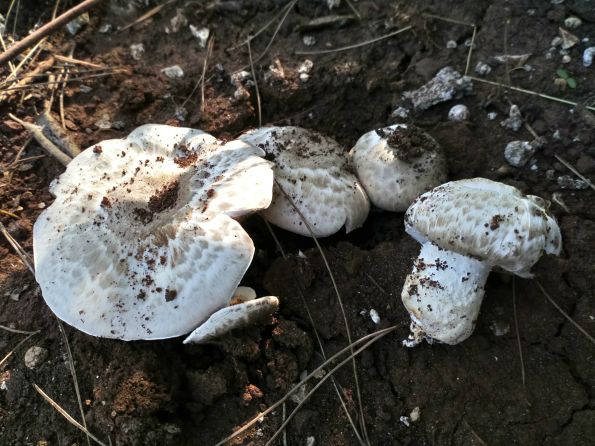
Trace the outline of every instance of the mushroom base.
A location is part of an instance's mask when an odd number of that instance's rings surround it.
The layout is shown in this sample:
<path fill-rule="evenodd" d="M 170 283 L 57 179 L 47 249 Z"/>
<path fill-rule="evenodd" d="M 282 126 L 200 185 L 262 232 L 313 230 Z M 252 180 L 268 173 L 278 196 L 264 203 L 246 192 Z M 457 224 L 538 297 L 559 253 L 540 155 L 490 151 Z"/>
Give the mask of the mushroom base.
<path fill-rule="evenodd" d="M 415 262 L 412 273 L 407 276 L 401 296 L 403 303 L 411 316 L 411 336 L 402 343 L 410 348 L 425 340 L 429 342 L 434 340 L 453 345 L 461 342 L 469 337 L 473 332 L 484 294 L 484 286 L 490 271 L 490 266 L 478 260 L 452 252 L 444 250 L 429 242 L 422 244 L 421 252 Z"/>

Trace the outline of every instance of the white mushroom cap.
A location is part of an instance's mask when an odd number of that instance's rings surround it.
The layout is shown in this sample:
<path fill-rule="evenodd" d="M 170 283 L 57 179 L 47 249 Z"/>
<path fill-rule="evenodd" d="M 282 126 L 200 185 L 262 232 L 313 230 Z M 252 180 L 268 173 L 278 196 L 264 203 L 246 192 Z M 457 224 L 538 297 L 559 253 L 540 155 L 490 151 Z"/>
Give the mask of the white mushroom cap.
<path fill-rule="evenodd" d="M 247 327 L 261 321 L 265 318 L 269 317 L 278 310 L 279 302 L 278 298 L 274 296 L 267 296 L 260 298 L 256 298 L 256 293 L 252 288 L 246 287 L 238 287 L 229 306 L 221 309 L 210 316 L 208 320 L 195 329 L 184 341 L 184 344 L 193 343 L 205 343 L 223 335 L 234 329 Z"/>
<path fill-rule="evenodd" d="M 322 237 L 334 234 L 344 225 L 347 233 L 361 226 L 367 217 L 369 210 L 369 201 L 357 178 L 349 171 L 347 159 L 341 146 L 332 139 L 302 128 L 289 126 L 287 127 L 266 127 L 257 129 L 242 136 L 241 140 L 261 148 L 266 152 L 267 158 L 274 162 L 275 179 L 304 215 L 312 229 L 315 236 Z M 263 212 L 263 216 L 272 223 L 282 228 L 309 237 L 310 232 L 290 202 L 275 185 L 271 206 Z"/>
<path fill-rule="evenodd" d="M 414 346 L 424 338 L 434 339 L 447 344 L 456 344 L 468 338 L 473 332 L 484 294 L 484 286 L 490 271 L 490 266 L 472 258 L 439 248 L 430 242 L 425 242 L 422 247 L 421 252 L 415 261 L 412 273 L 407 276 L 401 295 L 403 303 L 416 327 L 414 335 L 404 343 L 408 346 Z"/>
<path fill-rule="evenodd" d="M 407 211 L 405 217 L 406 231 L 422 244 L 429 240 L 441 248 L 484 261 L 491 266 L 497 266 L 523 277 L 532 277 L 530 270 L 544 252 L 558 255 L 561 249 L 561 237 L 560 230 L 555 220 L 547 211 L 549 203 L 538 197 L 523 194 L 516 188 L 483 178 L 474 178 L 446 183 L 420 196 Z"/>
<path fill-rule="evenodd" d="M 83 151 L 50 186 L 56 200 L 38 219 L 34 227 L 34 245 L 36 276 L 45 300 L 57 317 L 91 335 L 128 340 L 169 338 L 187 333 L 228 302 L 250 263 L 254 252 L 253 242 L 234 218 L 267 207 L 271 201 L 273 181 L 271 163 L 263 159 L 263 151 L 237 140 L 224 145 L 211 136 L 196 130 L 158 125 L 144 125 L 124 139 L 104 141 Z"/>
<path fill-rule="evenodd" d="M 415 127 L 402 124 L 398 124 L 369 132 L 360 137 L 351 152 L 352 162 L 358 176 L 372 203 L 378 207 L 389 211 L 404 212 L 417 196 L 446 180 L 446 163 L 444 155 L 439 145 L 430 135 Z"/>

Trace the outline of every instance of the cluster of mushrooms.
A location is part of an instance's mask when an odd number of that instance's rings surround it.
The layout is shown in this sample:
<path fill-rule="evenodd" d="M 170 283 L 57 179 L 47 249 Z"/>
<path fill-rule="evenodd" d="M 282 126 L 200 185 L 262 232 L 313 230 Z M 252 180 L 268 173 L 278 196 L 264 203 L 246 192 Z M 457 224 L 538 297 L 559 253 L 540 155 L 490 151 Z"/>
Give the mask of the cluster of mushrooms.
<path fill-rule="evenodd" d="M 365 133 L 346 156 L 343 147 L 330 138 L 300 127 L 264 127 L 246 133 L 236 140 L 226 143 L 198 130 L 151 124 L 137 128 L 127 138 L 103 141 L 83 151 L 49 187 L 56 201 L 41 214 L 34 227 L 34 252 L 36 276 L 46 303 L 60 319 L 90 335 L 126 340 L 169 338 L 189 334 L 184 342 L 206 342 L 230 330 L 274 314 L 280 302 L 273 295 L 257 299 L 254 291 L 238 286 L 254 255 L 254 244 L 240 224 L 244 216 L 256 212 L 278 227 L 306 236 L 326 237 L 345 227 L 347 233 L 363 225 L 372 204 L 387 211 L 405 212 L 406 231 L 423 245 L 404 286 L 401 298 L 411 317 L 411 334 L 404 345 L 413 346 L 424 340 L 455 344 L 469 337 L 474 328 L 488 275 L 493 266 L 526 277 L 543 252 L 558 254 L 561 248 L 560 230 L 548 211 L 548 203 L 537 196 L 526 196 L 513 187 L 481 178 L 446 182 L 446 160 L 436 140 L 415 126 L 399 124 Z"/>

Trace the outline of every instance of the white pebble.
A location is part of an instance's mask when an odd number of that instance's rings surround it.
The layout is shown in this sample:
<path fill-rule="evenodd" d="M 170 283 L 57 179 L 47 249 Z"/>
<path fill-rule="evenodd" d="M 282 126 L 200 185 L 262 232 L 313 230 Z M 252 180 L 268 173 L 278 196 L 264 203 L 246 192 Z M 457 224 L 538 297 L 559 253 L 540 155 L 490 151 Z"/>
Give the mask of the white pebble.
<path fill-rule="evenodd" d="M 465 121 L 470 118 L 470 112 L 467 106 L 461 104 L 457 104 L 451 108 L 448 114 L 449 120 L 457 122 Z"/>
<path fill-rule="evenodd" d="M 174 66 L 167 67 L 162 69 L 161 72 L 162 73 L 167 77 L 172 79 L 181 78 L 185 75 L 182 69 L 179 65 L 172 65 Z"/>
<path fill-rule="evenodd" d="M 475 67 L 475 72 L 481 76 L 485 76 L 489 74 L 492 70 L 492 68 L 487 63 L 480 61 L 479 61 Z"/>
<path fill-rule="evenodd" d="M 490 112 L 487 114 L 487 118 L 490 120 L 495 120 L 497 116 L 497 112 Z"/>
<path fill-rule="evenodd" d="M 375 309 L 370 309 L 369 314 L 372 321 L 376 325 L 380 323 L 380 317 L 378 313 Z"/>
<path fill-rule="evenodd" d="M 199 45 L 201 48 L 205 48 L 210 34 L 210 30 L 209 29 L 204 27 L 199 29 L 194 26 L 192 25 L 193 24 L 189 25 L 190 30 L 194 37 L 198 38 Z"/>
<path fill-rule="evenodd" d="M 584 67 L 590 67 L 592 64 L 593 60 L 593 56 L 595 56 L 595 47 L 589 47 L 584 50 L 582 58 Z"/>
<path fill-rule="evenodd" d="M 409 427 L 410 425 L 410 421 L 409 417 L 405 416 L 401 416 L 400 418 L 400 422 L 404 424 L 405 426 Z"/>
<path fill-rule="evenodd" d="M 551 42 L 551 46 L 554 47 L 561 45 L 563 41 L 561 37 L 557 36 L 553 38 Z"/>
<path fill-rule="evenodd" d="M 572 15 L 564 20 L 564 24 L 567 28 L 572 29 L 578 28 L 582 23 L 581 19 Z"/>
<path fill-rule="evenodd" d="M 505 149 L 504 156 L 507 162 L 511 165 L 515 167 L 521 167 L 525 165 L 535 152 L 536 148 L 527 141 L 512 141 L 506 145 Z"/>
<path fill-rule="evenodd" d="M 310 76 L 310 72 L 313 66 L 313 62 L 311 60 L 307 59 L 298 67 L 298 69 L 299 77 L 302 82 L 306 82 L 308 81 Z"/>
<path fill-rule="evenodd" d="M 391 114 L 391 117 L 396 118 L 400 118 L 404 119 L 408 117 L 410 112 L 409 109 L 408 109 L 404 107 L 400 106 L 394 110 Z"/>
<path fill-rule="evenodd" d="M 457 48 L 457 42 L 453 40 L 449 40 L 446 44 L 446 48 L 449 49 L 453 49 Z"/>
<path fill-rule="evenodd" d="M 572 58 L 568 55 L 564 55 L 562 58 L 562 63 L 566 64 L 570 63 L 571 59 Z"/>
<path fill-rule="evenodd" d="M 44 348 L 37 346 L 31 346 L 26 352 L 24 357 L 24 361 L 26 368 L 33 369 L 44 362 L 48 355 L 48 351 Z"/>
<path fill-rule="evenodd" d="M 411 422 L 415 422 L 419 421 L 421 413 L 421 412 L 420 408 L 416 406 L 411 412 L 409 416 L 411 420 Z"/>
<path fill-rule="evenodd" d="M 310 35 L 306 35 L 304 36 L 303 36 L 302 40 L 305 46 L 312 46 L 316 44 L 316 40 L 314 36 Z"/>
<path fill-rule="evenodd" d="M 141 59 L 145 52 L 145 49 L 143 43 L 137 43 L 139 44 L 134 44 L 130 45 L 130 50 L 132 58 L 137 61 Z"/>

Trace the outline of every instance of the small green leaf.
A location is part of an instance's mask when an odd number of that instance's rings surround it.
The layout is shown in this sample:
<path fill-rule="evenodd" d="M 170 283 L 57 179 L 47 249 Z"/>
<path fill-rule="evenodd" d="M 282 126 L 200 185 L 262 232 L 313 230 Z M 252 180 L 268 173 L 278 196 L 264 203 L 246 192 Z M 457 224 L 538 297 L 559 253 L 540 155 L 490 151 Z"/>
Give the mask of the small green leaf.
<path fill-rule="evenodd" d="M 567 80 L 566 78 L 567 86 L 572 89 L 576 88 L 577 84 L 575 80 L 572 78 L 568 78 Z"/>
<path fill-rule="evenodd" d="M 561 68 L 556 70 L 556 73 L 558 76 L 559 77 L 566 80 L 569 78 L 569 75 L 567 71 Z"/>

